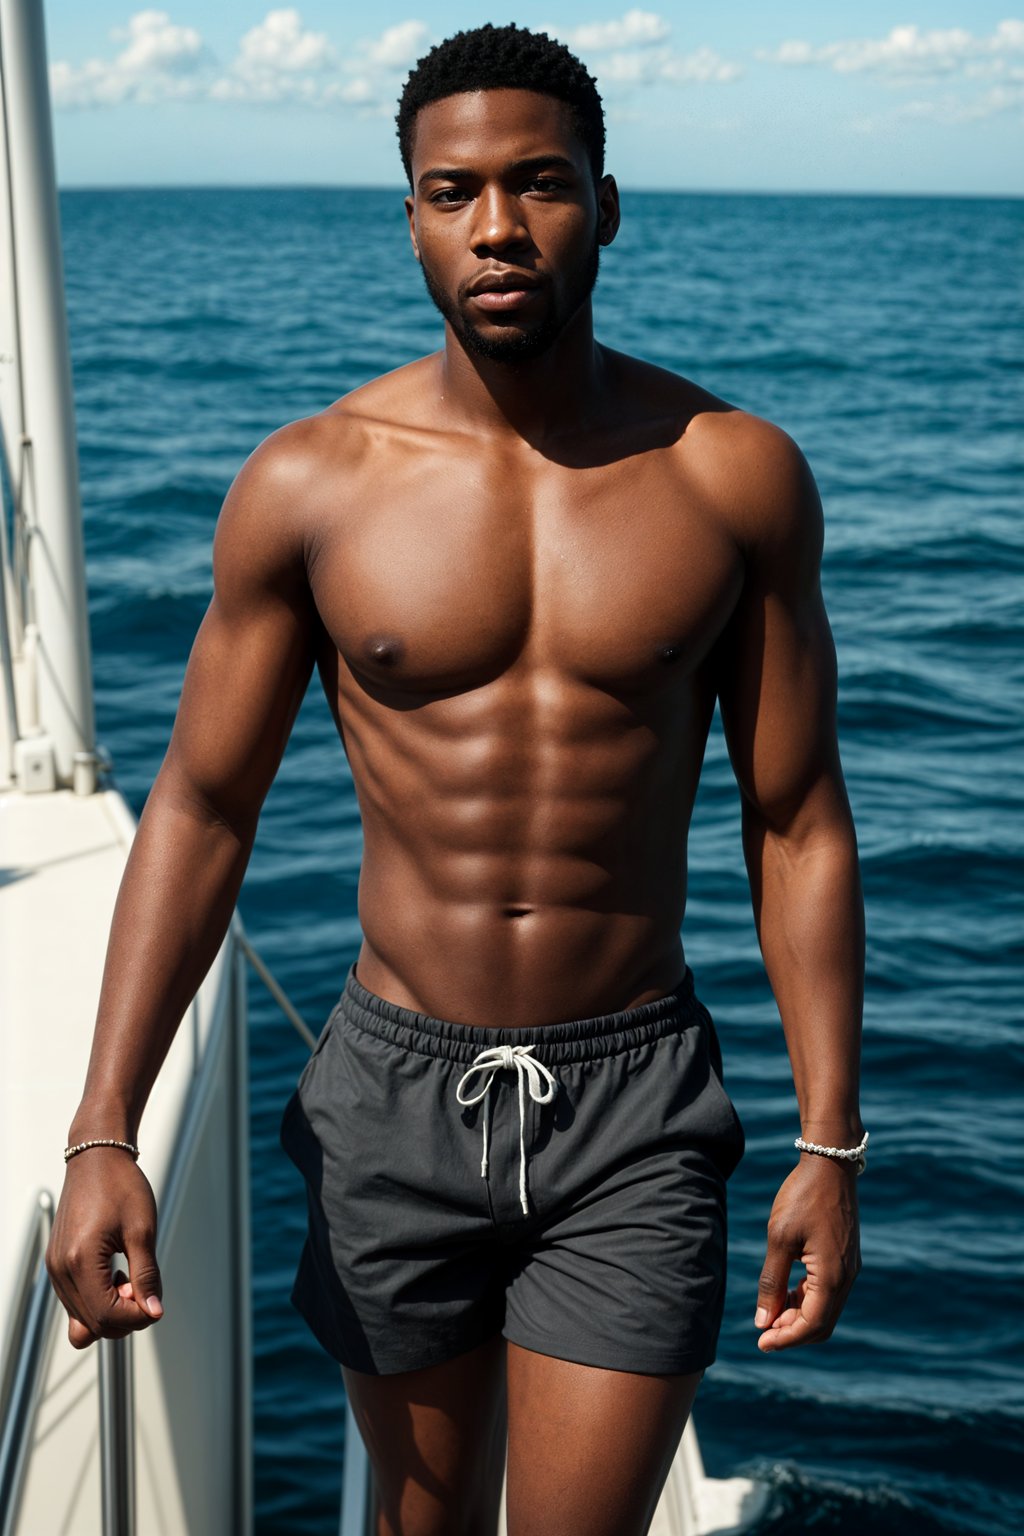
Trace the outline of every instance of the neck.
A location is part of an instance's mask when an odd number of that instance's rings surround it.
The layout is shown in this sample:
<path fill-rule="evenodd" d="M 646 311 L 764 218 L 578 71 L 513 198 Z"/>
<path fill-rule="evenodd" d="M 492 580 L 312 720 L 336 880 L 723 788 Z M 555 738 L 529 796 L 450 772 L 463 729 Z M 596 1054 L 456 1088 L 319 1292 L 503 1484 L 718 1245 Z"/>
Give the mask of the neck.
<path fill-rule="evenodd" d="M 540 449 L 545 442 L 576 431 L 595 420 L 604 388 L 605 366 L 603 350 L 594 338 L 591 300 L 587 299 L 548 350 L 537 358 L 520 362 L 498 362 L 467 351 L 450 325 L 446 322 L 446 344 L 441 362 L 442 394 L 448 409 L 464 418 L 466 425 L 493 438 L 520 439 Z"/>

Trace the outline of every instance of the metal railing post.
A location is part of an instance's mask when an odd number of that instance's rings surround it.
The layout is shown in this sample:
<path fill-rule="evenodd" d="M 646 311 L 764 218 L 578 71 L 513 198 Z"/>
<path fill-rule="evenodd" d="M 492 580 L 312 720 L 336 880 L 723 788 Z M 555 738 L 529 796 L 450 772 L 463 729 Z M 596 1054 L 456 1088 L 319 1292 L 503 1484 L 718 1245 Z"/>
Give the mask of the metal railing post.
<path fill-rule="evenodd" d="M 118 1340 L 101 1340 L 99 1344 L 100 1450 L 103 1536 L 136 1536 L 135 1433 L 132 1336 Z"/>
<path fill-rule="evenodd" d="M 31 1221 L 17 1281 L 8 1357 L 2 1387 L 0 1439 L 0 1533 L 10 1536 L 16 1529 L 45 1365 L 52 1336 L 51 1319 L 58 1302 L 42 1260 L 53 1216 L 53 1198 L 46 1190 L 41 1192 Z"/>

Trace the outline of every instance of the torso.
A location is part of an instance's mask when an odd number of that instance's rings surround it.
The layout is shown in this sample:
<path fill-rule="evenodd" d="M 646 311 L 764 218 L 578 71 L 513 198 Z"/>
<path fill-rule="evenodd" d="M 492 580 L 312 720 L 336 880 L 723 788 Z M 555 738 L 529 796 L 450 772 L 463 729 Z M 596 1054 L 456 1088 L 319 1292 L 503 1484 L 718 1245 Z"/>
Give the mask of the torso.
<path fill-rule="evenodd" d="M 364 937 L 356 971 L 367 988 L 408 1007 L 467 1023 L 523 1026 L 635 1007 L 672 989 L 685 967 L 680 931 L 685 907 L 687 833 L 716 696 L 710 657 L 742 589 L 744 568 L 720 465 L 746 417 L 690 382 L 610 353 L 631 401 L 613 428 L 590 434 L 584 448 L 508 450 L 446 426 L 430 384 L 431 357 L 358 389 L 323 414 L 323 493 L 310 513 L 308 577 L 322 625 L 317 666 L 350 762 L 365 832 L 358 910 Z"/>

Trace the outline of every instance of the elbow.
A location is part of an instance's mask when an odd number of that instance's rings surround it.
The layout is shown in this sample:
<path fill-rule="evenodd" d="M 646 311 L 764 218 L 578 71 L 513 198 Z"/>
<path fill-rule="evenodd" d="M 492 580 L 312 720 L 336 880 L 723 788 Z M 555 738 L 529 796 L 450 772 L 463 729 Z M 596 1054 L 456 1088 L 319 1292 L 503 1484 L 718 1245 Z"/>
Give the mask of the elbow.
<path fill-rule="evenodd" d="M 744 795 L 742 805 L 743 839 L 770 840 L 785 845 L 790 852 L 803 853 L 826 848 L 840 851 L 846 848 L 856 849 L 856 834 L 851 810 L 842 777 L 824 775 L 805 788 L 768 799 L 753 800 Z"/>
<path fill-rule="evenodd" d="M 143 812 L 144 816 L 157 813 L 186 818 L 201 827 L 228 833 L 240 846 L 251 848 L 257 829 L 260 806 L 249 807 L 238 794 L 220 792 L 213 786 L 201 783 L 184 771 L 181 764 L 168 754 L 155 780 Z"/>

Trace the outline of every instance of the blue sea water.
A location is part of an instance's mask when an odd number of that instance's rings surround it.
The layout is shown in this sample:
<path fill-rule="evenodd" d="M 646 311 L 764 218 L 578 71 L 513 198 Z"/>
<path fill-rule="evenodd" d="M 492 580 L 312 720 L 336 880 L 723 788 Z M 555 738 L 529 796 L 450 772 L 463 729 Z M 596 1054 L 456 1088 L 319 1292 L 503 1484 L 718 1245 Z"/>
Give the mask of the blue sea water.
<path fill-rule="evenodd" d="M 769 1359 L 757 1352 L 752 1317 L 770 1201 L 792 1162 L 797 1116 L 778 1015 L 758 954 L 740 845 L 738 796 L 716 716 L 693 821 L 685 951 L 722 1037 L 728 1085 L 747 1129 L 748 1153 L 730 1185 L 730 1279 L 720 1354 L 701 1388 L 695 1418 L 709 1472 L 757 1474 L 773 1488 L 763 1534 L 1014 1533 L 1024 1528 L 1021 1081 L 1021 889 L 1024 798 L 1022 384 L 1024 202 L 935 198 L 624 194 L 622 233 L 604 258 L 594 305 L 599 338 L 673 369 L 788 430 L 806 452 L 826 505 L 823 587 L 838 650 L 840 746 L 860 843 L 868 929 L 863 1101 L 872 1159 L 861 1185 L 864 1268 L 832 1341 Z M 221 499 L 244 458 L 270 430 L 439 345 L 440 325 L 409 254 L 400 193 L 334 189 L 65 191 L 60 198 L 81 463 L 99 727 L 129 801 L 140 811 L 165 749 L 191 642 L 210 595 L 210 542 Z M 258 1536 L 334 1531 L 344 1422 L 341 1381 L 287 1301 L 306 1216 L 297 1177 L 276 1141 L 281 1109 L 304 1060 L 303 1047 L 254 980 L 250 991 Z M 343 752 L 314 683 L 266 807 L 239 905 L 249 934 L 317 1031 L 358 948 L 359 819 Z"/>

